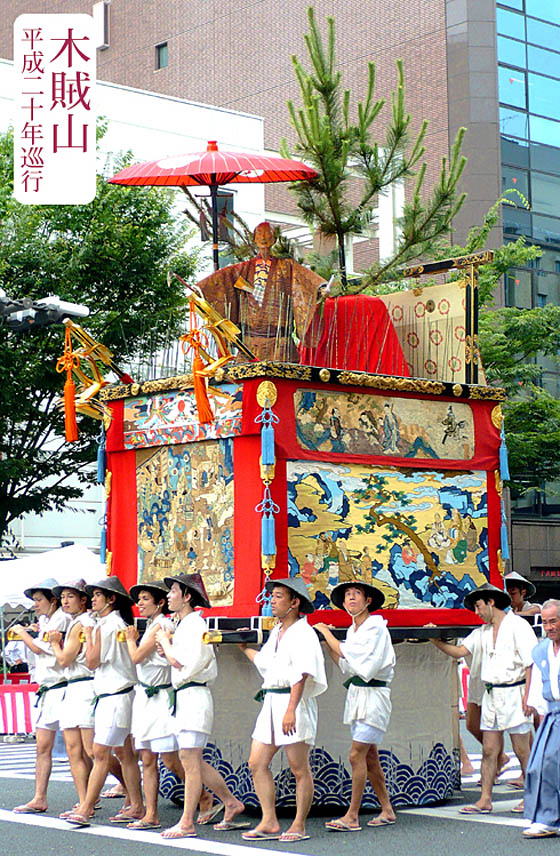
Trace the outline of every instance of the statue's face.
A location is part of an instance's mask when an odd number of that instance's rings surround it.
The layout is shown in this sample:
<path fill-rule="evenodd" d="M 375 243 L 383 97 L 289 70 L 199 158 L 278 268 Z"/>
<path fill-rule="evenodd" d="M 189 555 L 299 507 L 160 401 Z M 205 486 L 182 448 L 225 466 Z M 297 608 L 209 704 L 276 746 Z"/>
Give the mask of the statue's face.
<path fill-rule="evenodd" d="M 254 240 L 256 245 L 259 250 L 263 249 L 270 249 L 273 245 L 275 241 L 271 226 L 267 223 L 262 223 L 257 226 L 254 233 Z"/>

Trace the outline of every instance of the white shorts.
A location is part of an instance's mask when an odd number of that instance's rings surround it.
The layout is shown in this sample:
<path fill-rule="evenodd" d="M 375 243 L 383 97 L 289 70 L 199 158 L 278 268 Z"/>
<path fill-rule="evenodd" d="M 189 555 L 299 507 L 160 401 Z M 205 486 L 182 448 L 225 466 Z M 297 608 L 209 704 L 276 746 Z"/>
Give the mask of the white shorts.
<path fill-rule="evenodd" d="M 42 696 L 39 701 L 38 709 L 39 713 L 34 727 L 51 731 L 55 731 L 59 730 L 59 721 L 66 687 L 62 686 L 55 689 L 47 690 Z"/>
<path fill-rule="evenodd" d="M 181 749 L 204 748 L 207 744 L 209 735 L 199 731 L 179 731 L 176 736 L 177 742 L 180 750 Z"/>
<path fill-rule="evenodd" d="M 113 726 L 107 728 L 95 729 L 94 736 L 94 743 L 101 745 L 112 747 L 119 747 L 123 746 L 130 732 L 128 729 Z"/>
<path fill-rule="evenodd" d="M 136 750 L 148 750 L 156 754 L 163 753 L 170 753 L 178 750 L 178 745 L 177 741 L 174 735 L 158 738 L 148 740 L 134 740 Z"/>
<path fill-rule="evenodd" d="M 384 731 L 361 720 L 354 720 L 351 724 L 351 733 L 353 741 L 361 743 L 380 745 L 382 742 L 385 735 Z"/>
<path fill-rule="evenodd" d="M 510 735 L 515 734 L 524 734 L 530 732 L 533 726 L 532 722 L 525 722 L 513 727 L 509 728 L 502 729 L 498 728 L 497 724 L 495 721 L 493 726 L 489 727 L 486 725 L 480 730 L 491 732 L 508 732 Z"/>
<path fill-rule="evenodd" d="M 60 729 L 63 730 L 74 728 L 93 729 L 94 725 L 93 700 L 94 696 L 93 689 L 93 679 L 87 680 L 68 683 L 66 690 L 60 713 Z"/>
<path fill-rule="evenodd" d="M 117 746 L 122 746 L 131 730 L 133 691 L 127 693 L 107 696 L 98 700 L 95 712 L 95 726 L 94 741 L 100 745 Z"/>

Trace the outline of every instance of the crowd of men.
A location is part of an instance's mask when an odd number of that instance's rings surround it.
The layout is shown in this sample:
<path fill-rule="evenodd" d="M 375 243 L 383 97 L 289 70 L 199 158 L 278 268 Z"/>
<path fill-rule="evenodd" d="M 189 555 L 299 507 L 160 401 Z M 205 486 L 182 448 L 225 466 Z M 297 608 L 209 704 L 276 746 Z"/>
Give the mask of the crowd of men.
<path fill-rule="evenodd" d="M 212 822 L 218 832 L 239 832 L 246 841 L 278 840 L 289 844 L 307 839 L 306 820 L 312 804 L 313 780 L 308 755 L 317 735 L 318 697 L 328 689 L 320 637 L 345 679 L 347 691 L 343 720 L 351 729 L 352 800 L 343 816 L 325 822 L 331 832 L 361 831 L 359 811 L 368 779 L 377 797 L 381 811 L 366 823 L 371 828 L 393 825 L 396 821 L 378 753 L 391 716 L 390 686 L 394 674 L 395 656 L 386 623 L 376 612 L 383 604 L 383 594 L 374 586 L 358 580 L 336 584 L 330 596 L 334 608 L 345 610 L 352 622 L 342 642 L 324 622 L 311 627 L 305 616 L 315 611 L 303 579 L 299 577 L 266 582 L 276 623 L 260 650 L 240 642 L 240 648 L 262 676 L 261 709 L 254 727 L 248 763 L 262 814 L 254 828 L 244 816 L 245 804 L 231 792 L 221 774 L 204 760 L 203 752 L 212 733 L 214 716 L 211 686 L 218 676 L 214 647 L 203 641 L 207 626 L 200 609 L 211 607 L 200 574 L 183 574 L 125 589 L 116 576 L 88 585 L 77 579 L 61 585 L 49 579 L 24 592 L 33 602 L 40 630 L 35 637 L 21 624 L 13 628 L 35 659 L 35 679 L 39 685 L 35 794 L 29 802 L 14 808 L 15 813 L 39 814 L 48 811 L 47 792 L 55 733 L 63 731 L 78 802 L 60 816 L 76 827 L 89 827 L 109 772 L 123 784 L 124 807 L 109 820 L 133 830 L 161 830 L 158 812 L 158 758 L 185 783 L 184 808 L 179 822 L 160 834 L 171 839 L 197 836 L 197 827 Z M 433 638 L 433 642 L 444 654 L 469 660 L 471 669 L 470 699 L 483 747 L 481 799 L 460 809 L 466 816 L 492 812 L 492 790 L 503 755 L 503 735 L 508 732 L 525 778 L 525 801 L 516 808 L 528 821 L 525 837 L 548 837 L 560 832 L 560 678 L 560 601 L 548 600 L 542 607 L 544 638 L 540 643 L 508 592 L 486 583 L 467 595 L 463 604 L 483 622 L 458 645 Z M 296 814 L 288 828 L 280 831 L 271 762 L 281 748 L 285 753 L 296 784 Z M 134 602 L 147 625 L 141 640 L 134 624 L 132 610 Z M 531 751 L 531 730 L 536 713 L 544 715 Z M 516 587 L 526 594 L 531 584 L 514 574 Z"/>

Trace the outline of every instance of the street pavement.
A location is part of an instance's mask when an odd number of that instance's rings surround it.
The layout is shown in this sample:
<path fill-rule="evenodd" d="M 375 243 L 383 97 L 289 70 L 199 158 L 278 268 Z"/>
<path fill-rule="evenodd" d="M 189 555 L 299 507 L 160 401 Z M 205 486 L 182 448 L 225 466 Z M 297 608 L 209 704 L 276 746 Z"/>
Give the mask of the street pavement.
<path fill-rule="evenodd" d="M 14 815 L 11 810 L 16 805 L 27 801 L 31 797 L 34 762 L 34 744 L 0 744 L 0 817 L 4 852 L 18 856 L 23 851 L 41 856 L 90 856 L 137 855 L 141 847 L 143 856 L 169 855 L 169 849 L 219 856 L 267 856 L 279 851 L 309 856 L 355 856 L 357 848 L 382 848 L 393 856 L 437 856 L 446 851 L 452 856 L 471 856 L 478 853 L 484 856 L 516 856 L 531 849 L 541 856 L 558 852 L 559 838 L 535 842 L 521 839 L 524 820 L 510 812 L 521 795 L 501 783 L 495 788 L 494 801 L 495 808 L 492 815 L 466 818 L 457 813 L 458 806 L 477 799 L 477 774 L 464 783 L 463 789 L 444 805 L 398 810 L 397 823 L 389 828 L 368 829 L 365 824 L 370 815 L 363 815 L 363 831 L 352 833 L 328 833 L 324 827 L 325 817 L 312 817 L 308 823 L 309 840 L 292 845 L 271 841 L 259 845 L 243 843 L 239 832 L 219 833 L 208 827 L 199 827 L 200 838 L 165 842 L 157 832 L 134 832 L 110 824 L 107 819 L 121 806 L 118 800 L 105 800 L 90 828 L 77 830 L 58 818 L 60 812 L 70 807 L 75 797 L 67 762 L 55 762 L 49 788 L 49 812 L 42 815 Z M 179 810 L 169 802 L 161 800 L 161 820 L 164 828 L 178 822 Z M 506 774 L 507 778 L 514 778 L 518 770 L 512 762 Z M 472 751 L 473 765 L 479 767 L 480 755 Z M 286 829 L 290 820 L 282 817 L 281 826 Z"/>

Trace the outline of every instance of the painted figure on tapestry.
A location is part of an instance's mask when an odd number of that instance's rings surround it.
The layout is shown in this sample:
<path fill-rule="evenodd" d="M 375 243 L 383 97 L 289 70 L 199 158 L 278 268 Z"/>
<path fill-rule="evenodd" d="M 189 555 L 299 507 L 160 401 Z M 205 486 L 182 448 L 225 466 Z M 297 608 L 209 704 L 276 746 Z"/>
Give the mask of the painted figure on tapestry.
<path fill-rule="evenodd" d="M 386 608 L 460 607 L 465 592 L 489 579 L 486 472 L 440 472 L 351 464 L 347 465 L 305 461 L 291 461 L 287 471 L 289 519 L 288 540 L 291 575 L 302 575 L 317 606 L 326 608 L 330 591 L 338 584 L 350 579 L 362 579 L 380 589 L 385 597 Z"/>
<path fill-rule="evenodd" d="M 256 227 L 254 237 L 259 253 L 255 258 L 219 270 L 197 283 L 207 301 L 224 316 L 234 322 L 241 330 L 243 341 L 259 360 L 272 360 L 290 362 L 299 362 L 297 344 L 294 338 L 294 331 L 298 340 L 305 341 L 315 312 L 321 286 L 325 285 L 324 280 L 315 273 L 290 258 L 274 258 L 270 252 L 275 240 L 271 225 L 265 221 Z"/>
<path fill-rule="evenodd" d="M 469 460 L 474 451 L 474 425 L 472 411 L 468 404 L 449 405 L 444 402 L 376 395 L 358 395 L 350 393 L 319 390 L 301 389 L 294 393 L 297 440 L 303 448 L 318 451 L 352 454 L 382 455 L 415 458 Z"/>
<path fill-rule="evenodd" d="M 213 603 L 219 607 L 233 604 L 233 443 L 231 438 L 197 443 L 137 450 L 138 582 L 145 582 L 160 578 L 165 574 L 200 572 Z"/>

